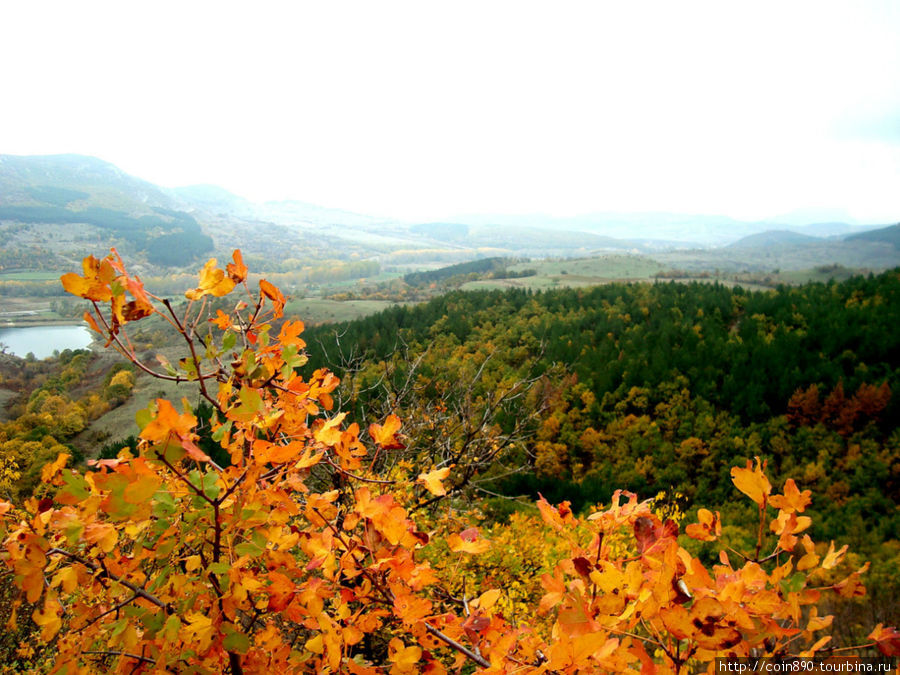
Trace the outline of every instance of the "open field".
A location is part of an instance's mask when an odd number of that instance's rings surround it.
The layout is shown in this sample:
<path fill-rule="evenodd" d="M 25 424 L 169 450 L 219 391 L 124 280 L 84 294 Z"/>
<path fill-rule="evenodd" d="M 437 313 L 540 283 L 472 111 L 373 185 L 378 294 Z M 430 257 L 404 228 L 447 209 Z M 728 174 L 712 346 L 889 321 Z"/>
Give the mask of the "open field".
<path fill-rule="evenodd" d="M 569 287 L 583 287 L 618 281 L 634 281 L 651 279 L 655 273 L 662 271 L 667 268 L 651 259 L 641 256 L 607 254 L 589 258 L 571 259 L 537 260 L 510 265 L 510 271 L 517 272 L 528 270 L 535 270 L 536 274 L 532 276 L 507 279 L 490 279 L 468 282 L 461 287 L 465 290 L 507 288 L 522 288 L 536 290 Z"/>
<path fill-rule="evenodd" d="M 20 297 L 0 296 L 0 326 L 11 327 L 21 327 L 45 325 L 74 325 L 82 323 L 80 318 L 66 317 L 61 316 L 52 310 L 50 301 L 42 298 Z"/>
<path fill-rule="evenodd" d="M 58 280 L 60 276 L 60 272 L 50 271 L 21 271 L 15 272 L 0 273 L 0 281 L 14 280 L 17 281 L 43 281 Z"/>
<path fill-rule="evenodd" d="M 535 269 L 538 276 L 572 275 L 590 278 L 613 279 L 636 279 L 652 277 L 656 272 L 665 270 L 666 266 L 650 258 L 643 256 L 612 254 L 606 254 L 588 258 L 532 261 L 520 263 L 510 266 L 510 271 L 522 271 L 528 269 Z"/>
<path fill-rule="evenodd" d="M 296 316 L 309 325 L 346 321 L 374 314 L 396 303 L 380 300 L 358 300 L 340 301 L 321 298 L 300 298 L 288 302 L 285 308 L 285 316 Z"/>

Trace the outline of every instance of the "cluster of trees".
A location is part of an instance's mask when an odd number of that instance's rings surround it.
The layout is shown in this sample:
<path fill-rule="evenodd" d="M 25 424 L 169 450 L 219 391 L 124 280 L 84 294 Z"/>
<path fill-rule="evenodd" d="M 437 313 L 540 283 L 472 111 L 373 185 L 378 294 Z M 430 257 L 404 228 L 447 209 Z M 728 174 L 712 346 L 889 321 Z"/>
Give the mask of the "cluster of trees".
<path fill-rule="evenodd" d="M 895 384 L 900 337 L 894 329 L 900 319 L 900 282 L 895 271 L 875 277 L 857 277 L 842 283 L 816 284 L 761 293 L 715 284 L 612 284 L 583 289 L 452 292 L 419 306 L 397 306 L 377 315 L 336 327 L 313 330 L 309 348 L 312 359 L 326 358 L 317 345 L 336 331 L 372 360 L 381 360 L 395 353 L 400 342 L 416 352 L 444 345 L 474 354 L 487 349 L 497 354 L 496 361 L 518 362 L 518 353 L 539 354 L 542 367 L 563 363 L 594 393 L 599 409 L 609 411 L 636 386 L 653 391 L 683 375 L 692 393 L 748 421 L 763 421 L 782 412 L 795 389 L 815 384 L 832 389 L 842 380 L 846 389 L 855 389 L 863 382 Z M 886 417 L 897 419 L 900 407 L 892 401 Z"/>
<path fill-rule="evenodd" d="M 173 267 L 184 266 L 203 254 L 213 250 L 212 238 L 203 233 L 199 223 L 188 213 L 158 208 L 154 209 L 155 215 L 134 216 L 120 211 L 93 206 L 76 211 L 59 206 L 0 206 L 0 219 L 24 223 L 84 223 L 99 228 L 108 235 L 126 243 L 128 250 L 145 253 L 148 261 L 154 264 Z"/>
<path fill-rule="evenodd" d="M 40 361 L 4 357 L 2 365 L 2 387 L 17 392 L 17 400 L 6 409 L 10 419 L 0 423 L 0 496 L 17 500 L 31 495 L 38 482 L 42 466 L 63 451 L 78 457 L 82 454 L 71 443 L 73 438 L 112 407 L 119 405 L 130 397 L 135 382 L 133 370 L 126 364 L 117 364 L 110 368 L 99 383 L 86 383 L 86 372 L 96 357 L 88 350 L 72 350 L 66 349 L 57 358 Z"/>
<path fill-rule="evenodd" d="M 57 259 L 55 255 L 47 248 L 37 244 L 30 244 L 25 246 L 8 247 L 4 246 L 0 251 L 0 268 L 5 271 L 54 269 Z M 12 235 L 10 225 L 0 229 L 0 236 L 6 238 Z M 58 287 L 54 290 L 58 294 Z"/>
<path fill-rule="evenodd" d="M 619 491 L 579 515 L 567 501 L 555 506 L 540 498 L 527 513 L 485 527 L 479 506 L 465 499 L 508 456 L 521 452 L 528 424 L 547 423 L 519 416 L 521 404 L 530 399 L 554 416 L 576 382 L 503 374 L 457 346 L 454 379 L 418 355 L 410 368 L 392 361 L 378 384 L 366 382 L 365 365 L 349 372 L 346 391 L 326 368 L 300 375 L 307 362 L 301 321 L 282 321 L 285 297 L 265 279 L 252 289 L 239 252 L 224 270 L 207 263 L 185 314 L 154 300 L 116 257 L 85 260 L 84 275 L 64 275 L 66 290 L 93 302 L 90 322 L 131 364 L 161 379 L 195 382 L 209 415 L 159 399 L 138 415 L 140 443 L 83 471 L 71 469 L 65 453 L 44 467 L 34 499 L 0 503 L 1 555 L 20 594 L 13 605 L 33 620 L 38 642 L 24 641 L 4 663 L 63 672 L 348 672 L 357 675 L 460 672 L 519 673 L 686 673 L 705 667 L 711 672 L 717 657 L 832 656 L 826 601 L 841 603 L 863 596 L 865 564 L 853 564 L 846 547 L 812 539 L 811 494 L 792 480 L 772 484 L 769 467 L 758 458 L 727 469 L 727 482 L 748 499 L 744 524 L 753 535 L 746 545 L 732 546 L 726 517 L 704 508 L 691 519 L 671 505 Z M 133 321 L 162 316 L 183 339 L 191 356 L 160 371 L 132 350 L 126 333 Z M 392 412 L 363 427 L 335 409 L 345 402 L 350 410 L 381 387 L 395 395 L 395 406 L 423 406 L 421 421 L 407 425 Z M 900 654 L 900 632 L 880 624 L 864 628 L 852 647 L 891 656 Z M 244 300 L 212 313 L 208 299 L 225 297 L 237 289 Z M 531 369 L 541 358 L 525 351 L 520 365 Z M 587 409 L 596 403 L 585 389 L 579 398 Z M 860 405 L 873 397 L 856 392 Z"/>
<path fill-rule="evenodd" d="M 504 270 L 510 261 L 506 258 L 498 257 L 490 257 L 448 266 L 429 271 L 414 272 L 404 275 L 403 280 L 411 286 L 426 286 L 430 284 L 443 283 L 449 285 L 453 285 L 451 280 L 467 278 L 471 275 L 479 276 Z"/>
<path fill-rule="evenodd" d="M 416 288 L 438 285 L 446 289 L 459 286 L 466 282 L 478 279 L 495 278 L 519 278 L 536 275 L 536 270 L 530 269 L 515 271 L 508 269 L 510 265 L 519 262 L 515 259 L 503 257 L 490 257 L 443 267 L 435 270 L 409 273 L 403 276 L 404 282 L 410 286 Z"/>
<path fill-rule="evenodd" d="M 72 202 L 87 199 L 90 197 L 89 193 L 77 190 L 47 185 L 29 186 L 25 188 L 27 194 L 37 201 L 55 206 L 62 207 L 66 206 Z"/>

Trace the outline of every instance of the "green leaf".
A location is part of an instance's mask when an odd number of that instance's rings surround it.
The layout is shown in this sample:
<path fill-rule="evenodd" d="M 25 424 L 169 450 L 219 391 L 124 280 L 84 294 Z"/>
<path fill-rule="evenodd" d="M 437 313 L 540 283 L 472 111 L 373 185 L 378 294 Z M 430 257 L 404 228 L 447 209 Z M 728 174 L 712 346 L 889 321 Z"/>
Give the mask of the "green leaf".
<path fill-rule="evenodd" d="M 217 483 L 218 479 L 218 473 L 211 471 L 204 474 L 201 481 L 201 488 L 205 495 L 211 499 L 216 499 L 220 491 L 220 487 Z"/>
<path fill-rule="evenodd" d="M 202 474 L 199 470 L 195 469 L 188 474 L 189 481 L 209 499 L 215 499 L 221 490 L 217 484 L 218 476 L 216 472 L 210 471 Z"/>
<path fill-rule="evenodd" d="M 223 574 L 227 574 L 230 570 L 231 564 L 222 562 L 208 564 L 208 570 L 214 573 L 219 575 Z"/>
<path fill-rule="evenodd" d="M 163 612 L 155 611 L 145 610 L 145 614 L 141 617 L 141 622 L 145 632 L 150 639 L 153 639 L 162 628 L 164 624 L 165 615 Z"/>
<path fill-rule="evenodd" d="M 785 578 L 780 581 L 780 585 L 784 593 L 799 592 L 806 586 L 806 576 L 802 573 L 796 573 L 790 577 Z"/>
<path fill-rule="evenodd" d="M 239 397 L 241 401 L 241 405 L 229 412 L 230 416 L 241 422 L 248 422 L 252 420 L 255 415 L 263 409 L 263 402 L 261 396 L 254 390 L 247 388 L 240 389 Z"/>
<path fill-rule="evenodd" d="M 251 540 L 237 545 L 235 548 L 235 552 L 241 556 L 246 555 L 253 556 L 257 556 L 266 550 L 267 539 L 258 531 L 254 531 L 251 535 Z"/>
<path fill-rule="evenodd" d="M 86 481 L 81 474 L 68 471 L 63 471 L 61 476 L 65 484 L 57 493 L 57 500 L 61 503 L 67 503 L 74 504 L 82 501 L 90 495 Z"/>
<path fill-rule="evenodd" d="M 231 350 L 235 346 L 237 337 L 236 333 L 228 331 L 222 341 L 222 350 L 227 351 Z"/>
<path fill-rule="evenodd" d="M 112 624 L 112 630 L 110 633 L 110 637 L 115 637 L 122 633 L 129 624 L 128 618 L 122 618 Z"/>
<path fill-rule="evenodd" d="M 220 354 L 216 348 L 215 341 L 210 330 L 206 339 L 207 347 L 205 353 L 205 358 L 210 361 Z"/>
<path fill-rule="evenodd" d="M 212 434 L 212 439 L 217 442 L 221 442 L 227 433 L 231 430 L 232 426 L 232 422 L 228 421 L 215 430 Z"/>
<path fill-rule="evenodd" d="M 172 567 L 163 567 L 159 572 L 159 573 L 151 582 L 148 587 L 149 592 L 153 592 L 165 585 L 172 571 Z"/>
<path fill-rule="evenodd" d="M 172 615 L 166 620 L 162 631 L 165 639 L 169 642 L 173 642 L 177 639 L 182 626 L 182 623 L 180 619 L 177 615 Z"/>
<path fill-rule="evenodd" d="M 173 514 L 176 510 L 176 506 L 174 498 L 171 493 L 166 490 L 158 490 L 153 496 L 152 501 L 152 512 L 155 517 L 160 518 Z"/>
<path fill-rule="evenodd" d="M 197 369 L 193 359 L 189 358 L 184 358 L 179 361 L 179 365 L 186 374 L 189 380 L 197 379 Z"/>
<path fill-rule="evenodd" d="M 171 464 L 175 464 L 185 456 L 186 452 L 179 442 L 168 439 L 160 443 L 149 447 L 146 456 L 151 459 L 163 458 Z"/>
<path fill-rule="evenodd" d="M 154 419 L 155 415 L 153 411 L 148 408 L 138 410 L 135 416 L 136 422 L 141 431 Z"/>
<path fill-rule="evenodd" d="M 254 542 L 245 542 L 235 546 L 235 553 L 239 556 L 246 556 L 254 557 L 260 555 L 263 551 L 263 549 L 258 547 Z"/>
<path fill-rule="evenodd" d="M 250 642 L 249 638 L 246 634 L 238 632 L 232 632 L 227 635 L 223 641 L 223 645 L 226 650 L 240 654 L 246 654 L 250 647 Z"/>

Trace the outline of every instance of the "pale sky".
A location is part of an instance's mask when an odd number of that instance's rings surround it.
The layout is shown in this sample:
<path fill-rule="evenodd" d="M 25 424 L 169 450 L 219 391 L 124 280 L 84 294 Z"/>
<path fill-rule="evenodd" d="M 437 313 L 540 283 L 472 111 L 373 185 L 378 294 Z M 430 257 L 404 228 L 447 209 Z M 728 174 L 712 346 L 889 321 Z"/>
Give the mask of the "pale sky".
<path fill-rule="evenodd" d="M 82 153 L 100 157 L 137 176 L 165 186 L 211 182 L 254 200 L 293 198 L 331 207 L 409 219 L 448 219 L 466 213 L 541 213 L 567 215 L 604 211 L 668 211 L 762 218 L 799 209 L 837 209 L 862 222 L 891 223 L 900 218 L 900 1 L 846 1 L 576 2 L 558 1 L 264 2 L 25 0 L 0 4 L 0 154 Z"/>

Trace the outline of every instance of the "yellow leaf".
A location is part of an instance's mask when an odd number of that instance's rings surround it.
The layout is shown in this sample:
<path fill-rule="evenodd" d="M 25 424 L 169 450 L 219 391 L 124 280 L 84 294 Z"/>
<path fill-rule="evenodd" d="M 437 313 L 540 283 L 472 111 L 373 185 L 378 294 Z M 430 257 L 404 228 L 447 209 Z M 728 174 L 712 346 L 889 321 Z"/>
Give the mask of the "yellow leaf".
<path fill-rule="evenodd" d="M 64 592 L 68 593 L 73 591 L 78 585 L 78 579 L 76 570 L 72 567 L 67 567 L 58 571 L 54 576 L 51 582 L 51 587 L 61 586 Z"/>
<path fill-rule="evenodd" d="M 65 467 L 70 455 L 65 453 L 60 453 L 55 461 L 50 464 L 45 465 L 42 469 L 41 474 L 41 480 L 46 483 L 51 481 L 61 469 Z"/>
<path fill-rule="evenodd" d="M 393 638 L 389 644 L 389 661 L 394 664 L 390 671 L 391 675 L 399 675 L 402 673 L 411 673 L 415 672 L 415 666 L 420 662 L 422 655 L 422 649 L 417 646 L 412 646 L 408 647 L 398 638 Z"/>
<path fill-rule="evenodd" d="M 199 613 L 188 613 L 185 618 L 188 620 L 188 624 L 182 628 L 188 639 L 196 640 L 198 651 L 205 651 L 212 639 L 215 628 L 212 624 L 212 619 Z"/>
<path fill-rule="evenodd" d="M 441 482 L 449 476 L 450 472 L 450 468 L 446 467 L 441 469 L 436 469 L 430 472 L 419 474 L 417 482 L 422 483 L 430 493 L 436 496 L 442 496 L 447 494 L 445 489 Z"/>
<path fill-rule="evenodd" d="M 60 604 L 56 599 L 54 595 L 47 593 L 43 609 L 33 611 L 32 618 L 37 625 L 41 627 L 41 640 L 48 641 L 53 638 L 60 629 L 62 624 L 60 613 L 62 608 Z"/>
<path fill-rule="evenodd" d="M 479 539 L 477 528 L 470 528 L 458 534 L 452 534 L 446 539 L 451 550 L 455 552 L 464 552 L 474 554 L 484 553 L 490 549 L 490 543 L 484 539 Z"/>
<path fill-rule="evenodd" d="M 481 609 L 487 612 L 492 608 L 500 596 L 501 592 L 499 589 L 492 589 L 483 593 L 473 604 L 475 604 Z"/>
<path fill-rule="evenodd" d="M 326 422 L 313 432 L 315 440 L 326 445 L 331 446 L 337 445 L 340 441 L 342 436 L 339 426 L 345 417 L 347 413 L 341 413 Z"/>
<path fill-rule="evenodd" d="M 298 470 L 308 468 L 318 463 L 323 457 L 325 453 L 320 453 L 313 455 L 311 450 L 308 448 L 294 466 Z"/>
<path fill-rule="evenodd" d="M 822 569 L 831 569 L 838 565 L 844 556 L 844 555 L 848 549 L 848 545 L 844 545 L 841 549 L 835 551 L 833 540 L 830 544 L 829 549 L 822 563 Z"/>
<path fill-rule="evenodd" d="M 756 457 L 756 466 L 754 469 L 749 459 L 746 468 L 733 467 L 731 470 L 732 479 L 735 486 L 759 505 L 763 505 L 771 492 L 771 485 L 768 479 L 763 472 L 759 457 Z"/>
<path fill-rule="evenodd" d="M 226 295 L 234 289 L 235 281 L 229 276 L 223 270 L 216 268 L 216 258 L 210 258 L 200 273 L 199 284 L 197 288 L 187 291 L 185 294 L 188 299 L 195 300 L 199 299 L 206 295 L 212 295 L 218 297 Z"/>
<path fill-rule="evenodd" d="M 323 635 L 320 633 L 314 637 L 307 640 L 305 644 L 305 648 L 309 651 L 316 654 L 322 654 L 324 651 L 324 642 Z"/>

